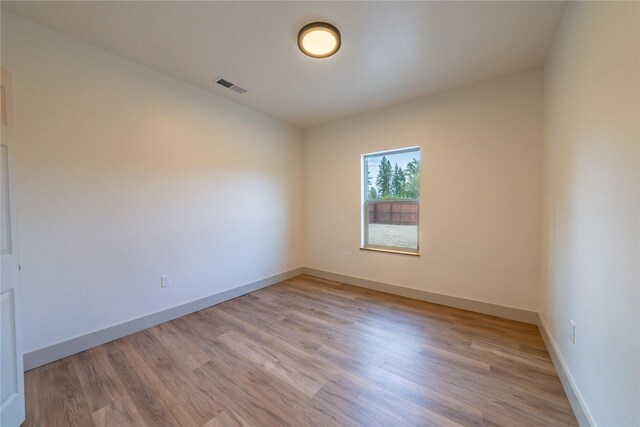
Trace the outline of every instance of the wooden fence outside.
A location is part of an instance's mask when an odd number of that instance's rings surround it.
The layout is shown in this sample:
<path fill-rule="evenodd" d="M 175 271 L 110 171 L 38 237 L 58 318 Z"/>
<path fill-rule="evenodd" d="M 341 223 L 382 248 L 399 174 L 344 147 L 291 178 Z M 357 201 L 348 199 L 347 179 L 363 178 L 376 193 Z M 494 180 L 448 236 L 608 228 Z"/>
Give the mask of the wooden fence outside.
<path fill-rule="evenodd" d="M 410 225 L 418 225 L 418 206 L 417 202 L 389 201 L 370 201 L 368 204 L 368 224 L 375 224 Z"/>

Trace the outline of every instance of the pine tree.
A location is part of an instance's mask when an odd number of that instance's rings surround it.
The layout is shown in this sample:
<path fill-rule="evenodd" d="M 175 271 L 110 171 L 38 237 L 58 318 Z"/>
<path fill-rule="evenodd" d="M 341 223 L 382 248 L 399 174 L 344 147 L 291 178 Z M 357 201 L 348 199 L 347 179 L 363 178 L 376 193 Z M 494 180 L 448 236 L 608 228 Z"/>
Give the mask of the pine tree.
<path fill-rule="evenodd" d="M 378 174 L 376 180 L 377 191 L 378 197 L 385 198 L 390 196 L 391 191 L 392 169 L 390 161 L 383 156 L 380 163 Z"/>
<path fill-rule="evenodd" d="M 405 181 L 405 174 L 396 162 L 393 172 L 391 187 L 391 192 L 394 197 L 399 198 L 403 197 L 403 189 Z"/>
<path fill-rule="evenodd" d="M 405 169 L 406 181 L 403 189 L 404 197 L 408 198 L 415 199 L 419 198 L 420 188 L 420 161 L 414 158 L 413 160 L 408 163 Z"/>
<path fill-rule="evenodd" d="M 420 170 L 420 161 L 414 158 L 407 164 L 406 169 L 406 174 L 408 178 L 415 175 L 419 174 Z"/>

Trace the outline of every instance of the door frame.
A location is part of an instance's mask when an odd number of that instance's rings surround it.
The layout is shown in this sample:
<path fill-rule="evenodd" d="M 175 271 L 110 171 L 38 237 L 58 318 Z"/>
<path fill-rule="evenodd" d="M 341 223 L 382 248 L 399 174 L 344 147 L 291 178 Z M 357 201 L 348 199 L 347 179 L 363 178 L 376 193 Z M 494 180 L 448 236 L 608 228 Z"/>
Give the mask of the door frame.
<path fill-rule="evenodd" d="M 13 167 L 11 158 L 14 147 L 12 137 L 13 120 L 12 109 L 12 83 L 11 74 L 2 66 L 0 80 L 2 92 L 1 101 L 1 127 L 2 133 L 0 151 L 6 149 L 6 159 L 8 202 L 9 231 L 7 253 L 0 253 L 2 264 L 0 268 L 0 292 L 2 299 L 11 298 L 8 302 L 10 321 L 9 326 L 13 332 L 10 343 L 13 347 L 11 351 L 14 355 L 11 359 L 13 364 L 11 373 L 15 373 L 11 379 L 12 393 L 7 396 L 4 402 L 0 402 L 0 425 L 9 427 L 20 426 L 25 419 L 25 402 L 23 352 L 21 330 L 21 290 L 19 284 L 19 258 L 18 251 Z M 0 313 L 0 322 L 5 319 L 6 313 Z M 4 177 L 0 176 L 0 186 Z M 2 381 L 8 381 L 5 377 Z"/>

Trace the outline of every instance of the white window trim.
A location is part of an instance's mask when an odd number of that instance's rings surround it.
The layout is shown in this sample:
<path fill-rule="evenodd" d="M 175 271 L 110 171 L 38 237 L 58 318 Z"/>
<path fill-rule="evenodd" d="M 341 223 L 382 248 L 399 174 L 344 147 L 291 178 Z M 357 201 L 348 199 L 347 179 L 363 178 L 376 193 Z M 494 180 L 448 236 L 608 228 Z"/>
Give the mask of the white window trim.
<path fill-rule="evenodd" d="M 388 150 L 362 154 L 361 157 L 361 173 L 362 177 L 361 188 L 361 239 L 360 250 L 366 250 L 416 256 L 419 256 L 420 241 L 420 212 L 419 199 L 389 199 L 371 202 L 367 200 L 368 194 L 367 192 L 368 188 L 368 165 L 366 161 L 367 157 L 377 157 L 387 154 L 398 154 L 416 151 L 421 151 L 419 146 L 410 147 L 393 150 Z M 368 206 L 372 203 L 390 203 L 405 203 L 418 205 L 417 220 L 417 233 L 416 248 L 396 247 L 392 246 L 368 244 Z"/>

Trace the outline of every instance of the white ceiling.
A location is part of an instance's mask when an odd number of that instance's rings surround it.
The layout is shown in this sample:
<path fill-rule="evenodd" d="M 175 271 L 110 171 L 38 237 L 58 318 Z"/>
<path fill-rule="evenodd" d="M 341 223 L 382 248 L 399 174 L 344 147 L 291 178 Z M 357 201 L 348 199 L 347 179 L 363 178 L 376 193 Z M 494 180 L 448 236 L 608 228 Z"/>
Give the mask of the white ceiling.
<path fill-rule="evenodd" d="M 53 29 L 300 127 L 308 127 L 350 115 L 420 97 L 432 93 L 542 66 L 565 8 L 566 2 L 318 2 L 57 2 L 2 2 L 2 7 Z M 338 27 L 342 34 L 342 47 L 335 56 L 325 59 L 313 59 L 303 55 L 296 46 L 297 33 L 302 26 L 317 20 L 327 21 Z M 211 83 L 219 75 L 249 90 L 241 95 Z"/>

